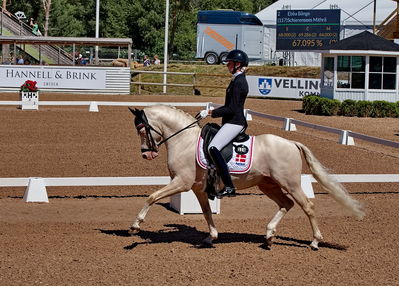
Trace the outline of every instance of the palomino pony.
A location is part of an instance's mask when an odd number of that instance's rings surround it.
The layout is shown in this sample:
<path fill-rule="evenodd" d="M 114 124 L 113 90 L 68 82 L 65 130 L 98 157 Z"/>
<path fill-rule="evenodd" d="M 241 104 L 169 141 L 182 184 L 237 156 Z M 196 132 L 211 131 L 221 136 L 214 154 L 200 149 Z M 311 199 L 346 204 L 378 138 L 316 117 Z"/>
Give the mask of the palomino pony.
<path fill-rule="evenodd" d="M 340 183 L 333 180 L 325 169 L 308 148 L 299 142 L 292 141 L 270 134 L 256 135 L 254 146 L 253 162 L 251 168 L 247 173 L 232 176 L 233 182 L 238 190 L 256 186 L 279 206 L 279 209 L 266 228 L 266 243 L 270 246 L 275 236 L 277 226 L 284 216 L 294 205 L 294 201 L 301 207 L 308 218 L 313 232 L 313 239 L 310 246 L 317 251 L 319 242 L 323 239 L 316 220 L 313 202 L 308 199 L 301 187 L 302 154 L 314 177 L 323 188 L 339 203 L 360 220 L 364 215 L 361 204 L 350 196 Z M 135 116 L 135 126 L 141 138 L 141 149 L 143 158 L 149 160 L 155 159 L 158 155 L 158 145 L 165 143 L 168 157 L 167 162 L 172 182 L 150 195 L 131 226 L 130 233 L 134 234 L 140 230 L 140 223 L 144 221 L 146 215 L 152 205 L 161 199 L 192 189 L 200 204 L 209 228 L 209 235 L 203 242 L 203 246 L 212 246 L 212 242 L 219 236 L 213 220 L 207 194 L 204 190 L 206 186 L 207 171 L 198 166 L 196 162 L 196 145 L 201 129 L 196 120 L 190 115 L 181 110 L 166 105 L 156 105 L 147 107 L 143 110 L 129 108 Z"/>

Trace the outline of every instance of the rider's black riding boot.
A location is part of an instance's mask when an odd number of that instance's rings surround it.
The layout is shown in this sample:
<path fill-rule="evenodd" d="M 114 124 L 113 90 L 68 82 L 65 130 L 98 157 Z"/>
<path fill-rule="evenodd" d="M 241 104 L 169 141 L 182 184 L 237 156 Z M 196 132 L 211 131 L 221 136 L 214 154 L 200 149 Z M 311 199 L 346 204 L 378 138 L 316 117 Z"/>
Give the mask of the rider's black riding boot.
<path fill-rule="evenodd" d="M 224 188 L 217 193 L 215 197 L 220 198 L 226 196 L 230 197 L 235 196 L 235 188 L 232 182 L 227 165 L 219 150 L 215 147 L 211 147 L 209 150 L 209 153 L 212 160 L 216 167 L 218 173 L 222 180 L 224 184 Z"/>

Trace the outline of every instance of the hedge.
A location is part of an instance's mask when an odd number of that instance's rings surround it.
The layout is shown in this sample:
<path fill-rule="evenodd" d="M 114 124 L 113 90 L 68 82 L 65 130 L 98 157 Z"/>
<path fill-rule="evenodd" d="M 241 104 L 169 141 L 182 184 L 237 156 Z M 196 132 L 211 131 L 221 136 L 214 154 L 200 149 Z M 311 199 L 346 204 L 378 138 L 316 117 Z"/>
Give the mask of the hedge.
<path fill-rule="evenodd" d="M 338 100 L 319 97 L 319 96 L 310 95 L 303 98 L 303 110 L 305 114 L 314 115 L 319 115 L 332 116 L 336 115 L 366 117 L 390 117 L 399 118 L 399 101 L 395 103 L 384 101 L 357 101 L 348 99 L 341 102 Z"/>

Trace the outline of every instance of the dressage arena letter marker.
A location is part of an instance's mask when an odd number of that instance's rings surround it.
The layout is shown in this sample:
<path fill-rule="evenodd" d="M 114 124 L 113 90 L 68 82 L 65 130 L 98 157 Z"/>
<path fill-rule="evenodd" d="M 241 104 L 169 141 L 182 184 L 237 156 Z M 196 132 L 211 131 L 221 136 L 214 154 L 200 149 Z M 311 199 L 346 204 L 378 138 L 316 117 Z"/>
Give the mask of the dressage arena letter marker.
<path fill-rule="evenodd" d="M 38 110 L 39 104 L 39 92 L 37 91 L 35 92 L 21 92 L 21 109 L 24 110 Z"/>

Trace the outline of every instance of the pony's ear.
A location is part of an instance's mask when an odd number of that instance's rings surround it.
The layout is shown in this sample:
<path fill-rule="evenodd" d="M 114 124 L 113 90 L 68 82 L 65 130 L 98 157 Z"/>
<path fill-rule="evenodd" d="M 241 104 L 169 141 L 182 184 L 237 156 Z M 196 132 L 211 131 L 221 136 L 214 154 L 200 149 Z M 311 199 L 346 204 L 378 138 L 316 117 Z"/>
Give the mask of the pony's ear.
<path fill-rule="evenodd" d="M 136 116 L 140 115 L 140 111 L 142 111 L 136 108 L 133 109 L 129 107 L 128 108 L 132 113 L 132 114 Z"/>

